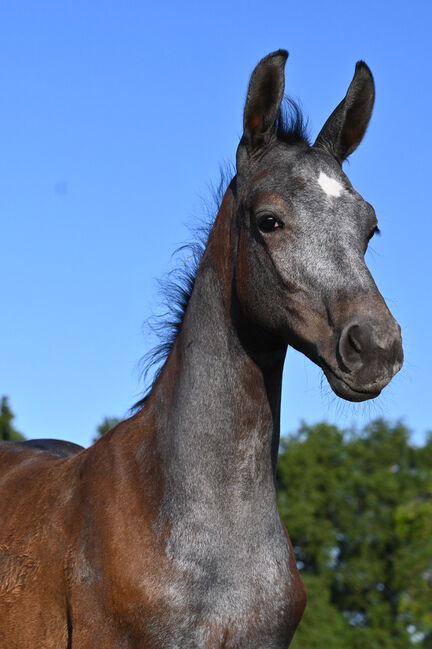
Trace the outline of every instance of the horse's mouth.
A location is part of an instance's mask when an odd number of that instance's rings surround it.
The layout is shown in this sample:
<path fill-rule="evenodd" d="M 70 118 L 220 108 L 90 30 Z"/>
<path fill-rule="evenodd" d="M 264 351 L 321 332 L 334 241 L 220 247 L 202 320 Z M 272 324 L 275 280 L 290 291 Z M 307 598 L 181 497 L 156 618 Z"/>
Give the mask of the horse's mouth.
<path fill-rule="evenodd" d="M 336 395 L 346 400 L 354 402 L 360 402 L 373 399 L 380 395 L 383 386 L 379 388 L 375 388 L 374 390 L 364 390 L 357 388 L 355 388 L 340 376 L 321 358 L 320 360 L 320 364 L 327 379 L 332 389 Z"/>

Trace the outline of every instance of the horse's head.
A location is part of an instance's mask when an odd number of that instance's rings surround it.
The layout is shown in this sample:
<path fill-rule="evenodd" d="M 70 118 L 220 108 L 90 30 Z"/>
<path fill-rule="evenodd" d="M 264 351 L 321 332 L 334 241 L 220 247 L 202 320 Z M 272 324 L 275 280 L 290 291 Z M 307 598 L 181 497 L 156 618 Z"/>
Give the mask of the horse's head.
<path fill-rule="evenodd" d="M 334 392 L 339 396 L 352 401 L 361 401 L 376 397 L 402 365 L 403 355 L 399 325 L 392 316 L 367 267 L 364 258 L 368 242 L 377 230 L 377 219 L 373 208 L 354 189 L 342 169 L 342 163 L 356 148 L 364 136 L 374 104 L 374 82 L 369 68 L 362 62 L 357 63 L 354 76 L 345 97 L 328 119 L 313 146 L 294 133 L 280 133 L 280 109 L 284 91 L 284 67 L 288 53 L 280 50 L 264 58 L 255 68 L 250 81 L 244 113 L 244 131 L 237 153 L 237 195 L 239 234 L 236 267 L 236 290 L 243 313 L 263 331 L 293 346 L 305 354 L 322 368 Z"/>

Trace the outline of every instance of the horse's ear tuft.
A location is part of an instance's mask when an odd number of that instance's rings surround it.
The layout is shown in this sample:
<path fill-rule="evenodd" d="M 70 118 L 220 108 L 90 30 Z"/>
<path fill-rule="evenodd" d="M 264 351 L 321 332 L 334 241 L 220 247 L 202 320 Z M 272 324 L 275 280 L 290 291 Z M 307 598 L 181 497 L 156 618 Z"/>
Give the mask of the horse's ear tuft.
<path fill-rule="evenodd" d="M 279 50 L 268 55 L 258 63 L 251 76 L 244 110 L 243 135 L 240 146 L 245 146 L 249 155 L 264 147 L 275 133 L 275 125 L 279 112 L 284 93 L 284 67 L 289 53 L 285 50 Z"/>
<path fill-rule="evenodd" d="M 375 96 L 375 88 L 372 73 L 364 61 L 357 61 L 354 75 L 345 97 L 330 116 L 324 125 L 317 138 L 314 146 L 323 148 L 330 152 L 341 164 L 359 145 L 366 131 L 372 113 Z"/>

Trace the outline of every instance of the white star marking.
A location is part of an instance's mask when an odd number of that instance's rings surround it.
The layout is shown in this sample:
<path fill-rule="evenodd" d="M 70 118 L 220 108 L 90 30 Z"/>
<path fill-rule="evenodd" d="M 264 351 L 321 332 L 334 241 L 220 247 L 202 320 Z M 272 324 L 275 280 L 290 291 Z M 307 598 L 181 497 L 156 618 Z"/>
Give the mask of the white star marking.
<path fill-rule="evenodd" d="M 323 190 L 328 196 L 339 197 L 344 187 L 336 180 L 328 176 L 321 171 L 318 180 L 319 184 Z"/>

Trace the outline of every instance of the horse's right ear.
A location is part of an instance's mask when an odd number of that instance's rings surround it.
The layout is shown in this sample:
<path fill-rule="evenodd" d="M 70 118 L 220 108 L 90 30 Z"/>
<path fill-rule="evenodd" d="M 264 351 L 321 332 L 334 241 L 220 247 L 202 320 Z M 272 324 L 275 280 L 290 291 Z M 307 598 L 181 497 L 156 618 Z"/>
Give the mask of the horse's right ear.
<path fill-rule="evenodd" d="M 268 55 L 258 63 L 251 76 L 244 111 L 243 134 L 238 151 L 246 149 L 249 156 L 261 150 L 265 147 L 275 133 L 275 126 L 284 93 L 284 67 L 289 53 L 285 50 L 279 50 Z"/>
<path fill-rule="evenodd" d="M 325 123 L 316 140 L 314 146 L 325 149 L 335 157 L 340 164 L 357 148 L 365 133 L 372 113 L 375 96 L 375 88 L 372 74 L 368 66 L 362 61 L 357 61 L 355 73 L 345 97 L 333 112 Z"/>

